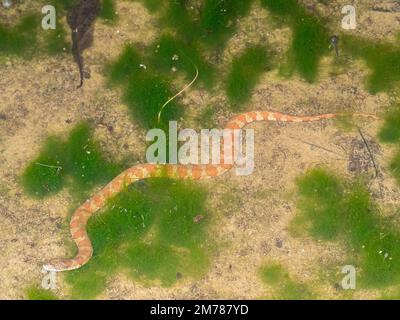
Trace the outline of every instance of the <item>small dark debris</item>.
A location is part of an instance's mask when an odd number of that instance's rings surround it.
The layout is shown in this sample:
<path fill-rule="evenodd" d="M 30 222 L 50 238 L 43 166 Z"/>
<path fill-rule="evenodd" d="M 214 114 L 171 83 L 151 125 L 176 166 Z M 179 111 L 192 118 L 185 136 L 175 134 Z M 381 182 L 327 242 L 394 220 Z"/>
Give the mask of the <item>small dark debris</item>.
<path fill-rule="evenodd" d="M 181 279 L 182 277 L 182 275 L 179 271 L 178 273 L 177 271 L 176 276 L 177 279 Z"/>
<path fill-rule="evenodd" d="M 373 167 L 373 163 L 371 162 L 371 158 L 365 145 L 361 138 L 355 138 L 351 141 L 350 148 L 348 164 L 348 171 L 357 174 L 368 172 Z M 379 152 L 379 147 L 372 139 L 368 139 L 367 142 L 372 153 L 375 154 Z"/>
<path fill-rule="evenodd" d="M 283 247 L 283 240 L 278 238 L 277 238 L 275 242 L 276 247 L 281 248 Z"/>
<path fill-rule="evenodd" d="M 67 124 L 71 124 L 72 122 L 72 120 L 71 119 L 66 119 L 65 121 Z"/>
<path fill-rule="evenodd" d="M 374 5 L 372 8 L 373 11 L 389 13 L 398 12 L 400 12 L 400 3 L 396 3 L 396 1 L 391 2 L 393 3 L 385 3 Z"/>
<path fill-rule="evenodd" d="M 1 113 L 0 114 L 0 120 L 6 121 L 7 120 L 7 116 L 5 114 Z"/>

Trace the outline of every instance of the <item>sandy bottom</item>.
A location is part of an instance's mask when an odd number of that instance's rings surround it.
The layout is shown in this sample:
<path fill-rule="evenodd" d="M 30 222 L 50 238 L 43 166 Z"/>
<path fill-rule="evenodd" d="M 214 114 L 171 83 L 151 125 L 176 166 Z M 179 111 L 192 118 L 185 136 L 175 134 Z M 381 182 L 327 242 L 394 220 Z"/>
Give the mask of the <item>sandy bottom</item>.
<path fill-rule="evenodd" d="M 374 198 L 384 210 L 399 207 L 400 191 L 385 169 L 393 150 L 377 143 L 375 137 L 381 123 L 377 121 L 361 121 L 360 126 L 373 147 L 380 174 L 376 179 L 365 148 L 358 146 L 361 139 L 357 132 L 344 132 L 333 120 L 309 124 L 286 124 L 266 123 L 250 125 L 255 131 L 255 169 L 253 175 L 240 177 L 231 172 L 214 180 L 199 182 L 210 191 L 209 204 L 217 219 L 209 235 L 218 243 L 209 272 L 199 280 L 183 282 L 172 288 L 144 287 L 120 274 L 109 280 L 106 290 L 99 298 L 108 299 L 253 299 L 265 296 L 269 291 L 259 278 L 258 269 L 267 261 L 279 262 L 299 281 L 317 284 L 321 298 L 338 298 L 338 292 L 331 279 L 323 280 L 319 277 L 321 266 L 345 258 L 345 251 L 335 243 L 318 243 L 307 237 L 295 238 L 288 233 L 288 224 L 296 214 L 295 199 L 295 179 L 309 168 L 324 167 L 347 177 L 363 174 L 370 177 L 369 186 Z M 125 42 L 144 45 L 152 43 L 159 33 L 155 19 L 138 2 L 118 1 L 119 23 L 115 26 L 107 26 L 100 21 L 96 22 L 94 46 L 85 52 L 86 69 L 91 73 L 83 88 L 77 91 L 78 74 L 73 59 L 69 56 L 28 61 L 6 58 L 0 65 L 0 299 L 24 299 L 24 289 L 33 284 L 40 284 L 42 277 L 41 269 L 44 261 L 67 254 L 66 242 L 70 237 L 64 221 L 71 207 L 72 197 L 65 191 L 44 201 L 34 201 L 24 193 L 19 180 L 24 168 L 38 153 L 45 138 L 50 134 L 65 135 L 80 121 L 89 120 L 95 128 L 95 135 L 110 158 L 120 159 L 132 154 L 143 160 L 145 131 L 130 118 L 126 106 L 120 103 L 121 92 L 107 88 L 103 72 L 104 63 L 118 56 Z M 330 112 L 362 112 L 381 113 L 390 105 L 392 98 L 385 94 L 370 95 L 364 85 L 368 71 L 362 62 L 356 62 L 351 68 L 336 76 L 330 74 L 333 62 L 330 57 L 322 60 L 320 80 L 314 84 L 308 84 L 296 76 L 288 80 L 282 78 L 274 71 L 264 74 L 246 110 L 271 110 L 303 115 L 309 115 Z M 236 54 L 250 44 L 264 42 L 279 52 L 285 52 L 289 43 L 290 28 L 271 29 L 268 13 L 255 6 L 249 16 L 239 22 L 239 30 L 222 54 L 220 72 L 223 78 L 226 74 L 225 68 Z M 353 1 L 360 9 L 357 34 L 393 42 L 400 29 L 399 15 L 370 9 L 376 1 Z M 194 118 L 208 105 L 218 106 L 218 122 L 222 127 L 231 115 L 223 109 L 228 103 L 221 89 L 212 95 L 202 91 L 190 90 L 181 99 L 188 111 L 182 127 L 194 126 Z M 330 7 L 314 6 L 325 14 L 340 17 L 340 8 L 348 1 L 331 1 Z M 60 297 L 68 298 L 68 288 L 60 274 L 56 291 Z M 380 297 L 378 292 L 357 290 L 353 297 L 362 299 Z M 312 7 L 316 1 L 303 1 Z"/>

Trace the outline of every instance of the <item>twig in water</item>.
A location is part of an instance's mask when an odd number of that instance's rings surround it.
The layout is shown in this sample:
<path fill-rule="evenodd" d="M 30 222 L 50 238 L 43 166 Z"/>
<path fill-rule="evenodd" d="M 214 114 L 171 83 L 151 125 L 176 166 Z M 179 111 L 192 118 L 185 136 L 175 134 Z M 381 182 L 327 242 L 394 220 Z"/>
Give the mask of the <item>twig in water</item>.
<path fill-rule="evenodd" d="M 378 177 L 378 169 L 374 159 L 373 155 L 367 142 L 362 132 L 358 126 L 357 129 L 368 151 L 370 158 L 375 170 L 375 178 Z"/>
<path fill-rule="evenodd" d="M 91 46 L 93 41 L 93 25 L 100 8 L 100 0 L 80 0 L 70 11 L 67 17 L 67 22 L 71 29 L 72 33 L 72 52 L 76 63 L 78 64 L 80 77 L 80 82 L 77 88 L 83 87 L 84 71 L 83 59 L 82 55 L 83 51 Z"/>
<path fill-rule="evenodd" d="M 160 122 L 162 113 L 164 109 L 169 103 L 188 89 L 194 84 L 197 79 L 199 75 L 199 71 L 197 66 L 192 62 L 195 68 L 196 72 L 196 74 L 192 81 L 188 84 L 181 90 L 176 94 L 165 102 L 161 108 L 158 114 L 158 125 Z"/>

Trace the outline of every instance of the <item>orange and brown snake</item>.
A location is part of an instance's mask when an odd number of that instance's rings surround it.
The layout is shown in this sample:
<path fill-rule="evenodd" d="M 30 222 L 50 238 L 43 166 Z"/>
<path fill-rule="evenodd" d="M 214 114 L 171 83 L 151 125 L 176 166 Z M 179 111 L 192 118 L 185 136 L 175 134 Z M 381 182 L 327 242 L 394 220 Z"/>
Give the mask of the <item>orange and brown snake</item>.
<path fill-rule="evenodd" d="M 74 258 L 68 259 L 59 259 L 53 260 L 44 265 L 45 270 L 55 272 L 78 269 L 85 264 L 91 259 L 93 252 L 93 248 L 89 237 L 86 230 L 87 221 L 95 212 L 104 207 L 108 200 L 114 196 L 127 186 L 139 180 L 148 178 L 157 175 L 161 170 L 165 176 L 173 178 L 198 180 L 216 177 L 232 169 L 234 164 L 224 164 L 224 155 L 222 152 L 219 164 L 197 165 L 163 164 L 139 164 L 124 171 L 116 177 L 102 189 L 95 194 L 77 209 L 73 215 L 70 224 L 70 230 L 72 237 L 76 244 L 78 249 L 78 253 Z M 235 116 L 227 123 L 226 128 L 231 130 L 240 129 L 251 123 L 261 121 L 294 122 L 312 122 L 327 119 L 332 119 L 342 115 L 333 113 L 313 116 L 295 116 L 277 112 L 263 111 L 248 112 Z M 376 116 L 368 113 L 355 113 L 354 115 L 376 119 Z"/>

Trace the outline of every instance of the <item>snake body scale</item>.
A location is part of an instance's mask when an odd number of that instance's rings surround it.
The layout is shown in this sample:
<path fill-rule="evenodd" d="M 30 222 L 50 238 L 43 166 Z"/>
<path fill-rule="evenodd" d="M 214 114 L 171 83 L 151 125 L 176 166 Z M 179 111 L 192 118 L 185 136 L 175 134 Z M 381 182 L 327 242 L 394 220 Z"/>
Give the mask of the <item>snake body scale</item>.
<path fill-rule="evenodd" d="M 158 172 L 162 171 L 165 176 L 173 178 L 198 180 L 216 177 L 232 169 L 235 165 L 224 163 L 224 152 L 234 152 L 233 147 L 228 147 L 221 151 L 220 164 L 194 165 L 166 164 L 139 164 L 124 171 L 116 177 L 103 188 L 95 194 L 78 208 L 74 213 L 70 222 L 70 230 L 72 238 L 76 244 L 78 251 L 77 255 L 70 259 L 58 259 L 52 260 L 44 265 L 44 270 L 57 272 L 78 269 L 89 261 L 93 254 L 93 248 L 89 237 L 86 230 L 87 222 L 92 215 L 106 205 L 107 201 L 121 191 L 128 185 L 140 180 L 156 176 Z M 312 122 L 335 118 L 342 115 L 332 113 L 313 116 L 295 116 L 277 112 L 263 111 L 253 111 L 240 114 L 235 116 L 227 123 L 226 128 L 231 130 L 232 134 L 235 129 L 241 129 L 250 123 L 262 121 L 291 122 Z M 355 113 L 354 115 L 376 119 L 378 118 L 372 114 L 364 113 Z"/>

